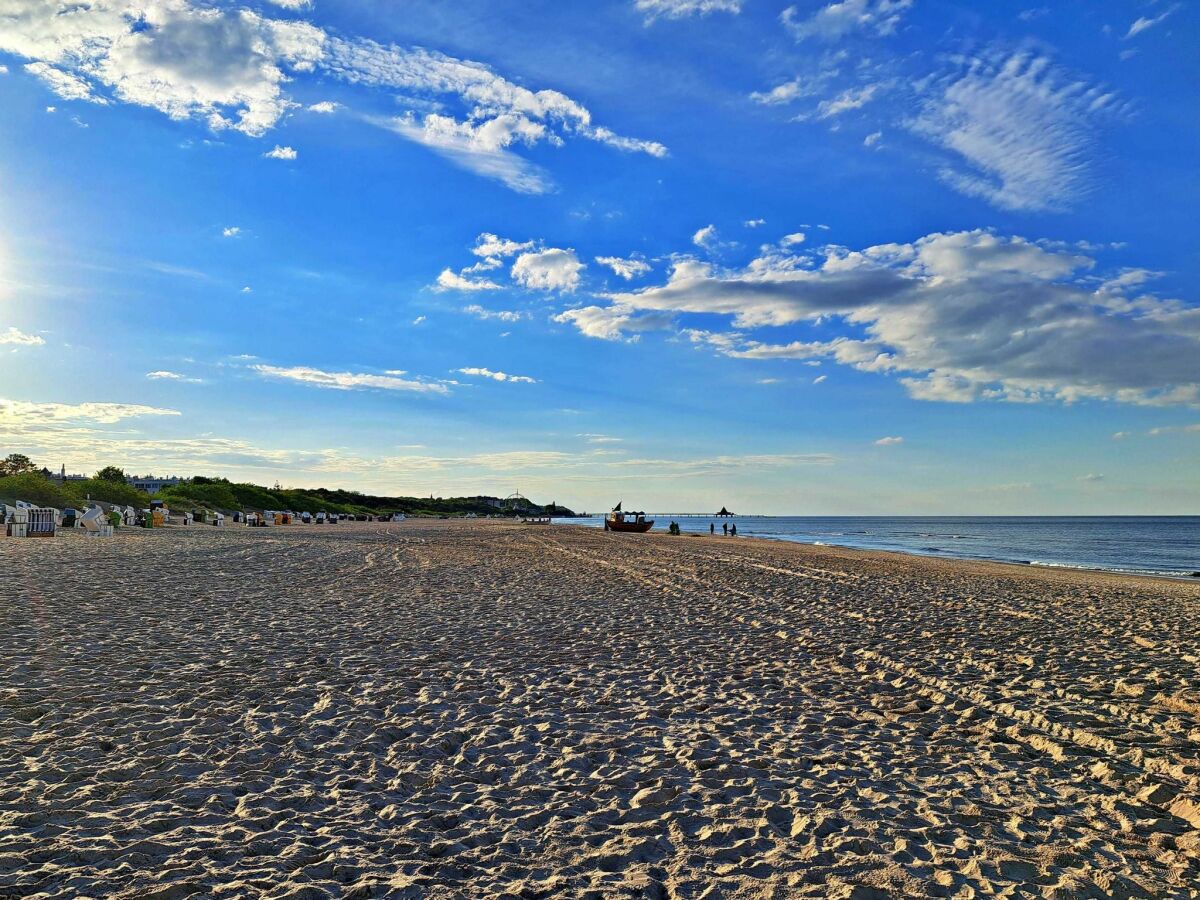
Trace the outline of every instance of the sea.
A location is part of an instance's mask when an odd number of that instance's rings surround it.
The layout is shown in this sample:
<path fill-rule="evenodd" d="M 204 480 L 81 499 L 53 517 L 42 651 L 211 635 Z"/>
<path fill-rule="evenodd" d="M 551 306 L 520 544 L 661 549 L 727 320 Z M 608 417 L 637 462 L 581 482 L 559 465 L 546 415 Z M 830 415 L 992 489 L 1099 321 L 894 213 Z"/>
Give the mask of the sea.
<path fill-rule="evenodd" d="M 1026 565 L 1104 570 L 1131 574 L 1190 577 L 1200 574 L 1200 516 L 1145 517 L 825 517 L 740 515 L 729 519 L 684 517 L 675 519 L 684 533 L 708 533 L 710 522 L 715 524 L 717 536 L 722 535 L 722 523 L 736 523 L 738 536 L 951 558 L 996 561 Z M 603 516 L 553 520 L 557 523 L 603 527 Z M 653 531 L 665 531 L 672 520 L 658 517 Z"/>

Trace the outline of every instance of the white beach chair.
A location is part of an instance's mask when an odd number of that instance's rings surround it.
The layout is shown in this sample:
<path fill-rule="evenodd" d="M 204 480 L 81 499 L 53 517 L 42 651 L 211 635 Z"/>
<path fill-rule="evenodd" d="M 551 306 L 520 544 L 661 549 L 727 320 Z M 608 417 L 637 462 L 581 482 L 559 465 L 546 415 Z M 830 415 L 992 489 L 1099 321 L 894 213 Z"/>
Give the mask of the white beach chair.
<path fill-rule="evenodd" d="M 82 514 L 79 520 L 79 525 L 88 537 L 111 537 L 113 533 L 113 527 L 108 521 L 105 511 L 98 507 L 92 507 Z"/>
<path fill-rule="evenodd" d="M 53 537 L 57 532 L 59 513 L 53 508 L 26 507 L 27 522 L 26 536 Z"/>

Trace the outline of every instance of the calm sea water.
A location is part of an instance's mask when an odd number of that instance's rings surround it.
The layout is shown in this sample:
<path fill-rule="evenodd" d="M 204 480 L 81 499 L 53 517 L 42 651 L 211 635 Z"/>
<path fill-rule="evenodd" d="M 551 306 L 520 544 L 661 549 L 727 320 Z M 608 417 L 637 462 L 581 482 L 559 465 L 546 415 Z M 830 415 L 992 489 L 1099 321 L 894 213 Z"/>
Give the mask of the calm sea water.
<path fill-rule="evenodd" d="M 1200 516 L 1150 517 L 775 517 L 741 516 L 728 520 L 687 518 L 678 520 L 682 531 L 707 533 L 711 520 L 720 536 L 722 521 L 735 522 L 740 536 L 958 558 L 989 560 L 1036 565 L 1101 569 L 1131 573 L 1188 576 L 1200 570 Z M 558 523 L 603 527 L 603 517 L 556 520 Z M 666 531 L 669 519 L 658 519 L 654 531 Z"/>

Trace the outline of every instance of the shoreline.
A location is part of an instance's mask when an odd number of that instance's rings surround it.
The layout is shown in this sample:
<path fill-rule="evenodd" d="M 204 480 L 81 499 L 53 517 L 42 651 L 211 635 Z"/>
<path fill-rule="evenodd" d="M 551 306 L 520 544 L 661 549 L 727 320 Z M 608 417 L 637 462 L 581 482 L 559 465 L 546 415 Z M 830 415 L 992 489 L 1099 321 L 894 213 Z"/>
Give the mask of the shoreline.
<path fill-rule="evenodd" d="M 861 553 L 889 554 L 908 558 L 931 559 L 949 562 L 982 563 L 1035 570 L 1076 571 L 1144 579 L 1156 579 L 1200 584 L 1200 577 L 1192 575 L 1115 569 L 1063 563 L 1059 564 L 998 559 L 989 557 L 956 556 L 913 550 L 857 547 L 838 543 L 798 540 L 785 537 L 740 534 L 735 538 L 729 538 L 723 535 L 715 536 L 718 540 L 752 540 L 817 548 L 831 548 Z M 602 530 L 595 526 L 563 521 L 553 527 L 573 527 L 588 530 Z M 709 538 L 714 537 L 700 532 L 683 532 L 682 538 Z M 1082 517 L 1080 518 L 1138 518 L 1137 517 Z M 647 534 L 656 535 L 667 533 L 653 530 Z M 986 517 L 991 518 L 1034 518 L 1035 517 L 1008 517 Z M 1170 517 L 1143 517 L 1153 519 Z M 1177 518 L 1194 518 L 1191 516 L 1182 516 Z M 1042 517 L 1050 519 L 1061 517 Z"/>

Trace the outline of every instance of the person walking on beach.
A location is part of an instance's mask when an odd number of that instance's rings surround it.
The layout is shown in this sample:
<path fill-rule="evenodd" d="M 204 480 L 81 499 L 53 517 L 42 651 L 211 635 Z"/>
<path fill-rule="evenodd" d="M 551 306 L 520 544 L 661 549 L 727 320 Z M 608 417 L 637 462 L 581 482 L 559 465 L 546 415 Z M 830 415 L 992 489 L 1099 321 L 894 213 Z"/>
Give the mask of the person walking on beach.
<path fill-rule="evenodd" d="M 713 535 L 715 532 L 715 527 L 714 523 L 710 522 L 710 535 Z"/>
<path fill-rule="evenodd" d="M 730 533 L 732 537 L 737 535 L 736 523 L 731 524 L 731 529 Z"/>
<path fill-rule="evenodd" d="M 723 523 L 723 532 L 727 537 L 728 535 L 728 523 Z"/>

